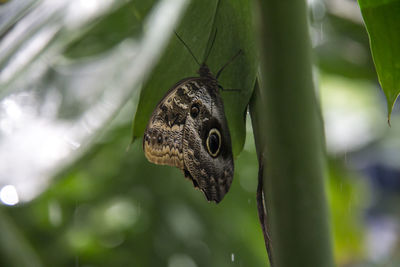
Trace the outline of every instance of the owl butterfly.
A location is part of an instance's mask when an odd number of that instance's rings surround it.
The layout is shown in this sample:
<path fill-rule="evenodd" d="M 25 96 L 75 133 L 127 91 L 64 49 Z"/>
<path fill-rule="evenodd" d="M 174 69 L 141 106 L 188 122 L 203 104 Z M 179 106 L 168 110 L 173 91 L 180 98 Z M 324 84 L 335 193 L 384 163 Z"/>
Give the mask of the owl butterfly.
<path fill-rule="evenodd" d="M 217 80 L 222 71 L 241 51 L 222 67 L 215 77 L 205 63 L 215 40 L 215 34 L 208 52 L 205 57 L 204 63 L 200 64 L 184 41 L 176 34 L 178 38 L 190 53 L 200 67 L 198 71 L 199 77 L 191 77 L 183 79 L 173 86 L 160 101 L 153 112 L 144 133 L 143 147 L 146 158 L 152 163 L 177 167 L 183 171 L 184 175 L 192 181 L 194 186 L 203 192 L 208 201 L 220 202 L 229 190 L 233 179 L 234 167 L 231 140 L 224 110 L 223 102 L 219 93 L 220 86 Z"/>

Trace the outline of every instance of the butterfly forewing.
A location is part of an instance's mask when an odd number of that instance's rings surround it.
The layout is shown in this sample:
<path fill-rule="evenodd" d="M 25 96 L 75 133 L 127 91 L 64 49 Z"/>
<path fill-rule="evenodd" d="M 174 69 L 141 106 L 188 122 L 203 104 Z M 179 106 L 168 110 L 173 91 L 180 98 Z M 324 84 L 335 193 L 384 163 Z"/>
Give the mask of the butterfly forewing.
<path fill-rule="evenodd" d="M 177 95 L 186 88 L 186 84 L 190 79 L 183 82 L 179 82 L 176 86 L 172 87 L 158 104 L 149 121 L 144 134 L 143 146 L 146 158 L 151 162 L 157 164 L 175 166 L 181 169 L 184 169 L 183 155 L 182 143 L 183 139 L 183 130 L 188 110 L 188 104 L 183 103 L 184 97 Z"/>

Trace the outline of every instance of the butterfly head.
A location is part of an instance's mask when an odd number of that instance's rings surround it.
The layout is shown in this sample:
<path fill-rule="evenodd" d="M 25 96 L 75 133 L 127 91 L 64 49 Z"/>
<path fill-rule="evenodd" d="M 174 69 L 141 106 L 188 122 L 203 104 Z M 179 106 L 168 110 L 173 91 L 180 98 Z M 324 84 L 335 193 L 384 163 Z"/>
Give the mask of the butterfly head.
<path fill-rule="evenodd" d="M 199 73 L 200 77 L 204 77 L 214 80 L 216 80 L 215 76 L 213 75 L 208 66 L 204 63 L 203 62 L 200 66 L 199 70 L 198 71 L 198 75 Z"/>

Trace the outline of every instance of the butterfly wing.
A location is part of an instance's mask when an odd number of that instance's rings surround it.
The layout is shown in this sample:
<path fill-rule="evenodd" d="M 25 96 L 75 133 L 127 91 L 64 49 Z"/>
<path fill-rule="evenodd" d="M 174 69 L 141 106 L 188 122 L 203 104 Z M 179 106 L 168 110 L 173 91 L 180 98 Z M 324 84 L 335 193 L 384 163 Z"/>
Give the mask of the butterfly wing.
<path fill-rule="evenodd" d="M 222 100 L 219 94 L 215 80 L 203 77 L 184 79 L 168 91 L 165 96 L 158 104 L 151 117 L 144 133 L 143 146 L 146 158 L 151 162 L 157 164 L 174 166 L 183 170 L 186 177 L 190 178 L 195 186 L 202 190 L 206 197 L 210 201 L 220 202 L 229 189 L 232 182 L 234 169 L 230 136 L 224 112 Z"/>
<path fill-rule="evenodd" d="M 190 81 L 190 88 L 192 88 L 192 100 L 186 120 L 184 128 L 183 139 L 183 154 L 185 169 L 187 170 L 186 175 L 190 175 L 193 181 L 194 185 L 199 187 L 203 192 L 209 201 L 220 202 L 228 191 L 232 182 L 234 169 L 231 140 L 227 123 L 224 111 L 223 103 L 218 91 L 215 81 L 205 78 Z"/>
<path fill-rule="evenodd" d="M 187 78 L 179 82 L 170 89 L 157 105 L 149 121 L 144 134 L 143 143 L 143 147 L 146 158 L 151 162 L 157 164 L 174 166 L 184 170 L 183 151 L 183 130 L 188 111 L 189 105 L 191 100 L 187 95 L 183 95 L 182 92 L 186 82 L 194 78 Z"/>

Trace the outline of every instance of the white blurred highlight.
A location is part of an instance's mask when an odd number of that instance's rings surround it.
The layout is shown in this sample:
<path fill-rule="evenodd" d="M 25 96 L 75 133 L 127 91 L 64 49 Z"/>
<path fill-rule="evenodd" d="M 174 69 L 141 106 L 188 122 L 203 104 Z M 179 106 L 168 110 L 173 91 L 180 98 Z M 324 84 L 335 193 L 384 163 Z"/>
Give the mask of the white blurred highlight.
<path fill-rule="evenodd" d="M 62 53 L 67 45 L 85 32 L 87 24 L 110 12 L 123 3 L 122 1 L 78 0 L 68 0 L 62 1 L 42 0 L 28 14 L 20 19 L 14 27 L 10 28 L 0 44 L 0 64 L 3 68 L 0 72 L 0 87 L 5 89 L 0 91 L 0 185 L 12 184 L 21 201 L 29 201 L 45 189 L 54 175 L 69 164 L 90 147 L 97 136 L 134 95 L 138 96 L 140 86 L 156 63 L 172 33 L 184 9 L 188 5 L 188 0 L 162 0 L 155 6 L 145 22 L 145 32 L 137 39 L 126 39 L 112 49 L 98 56 L 74 61 L 63 58 Z M 68 117 L 63 116 L 62 111 L 71 113 Z M 48 80 L 48 74 L 53 78 Z M 131 103 L 130 109 L 134 108 Z"/>
<path fill-rule="evenodd" d="M 14 205 L 18 203 L 19 202 L 19 198 L 15 187 L 12 185 L 7 185 L 0 189 L 0 201 L 7 205 Z"/>

